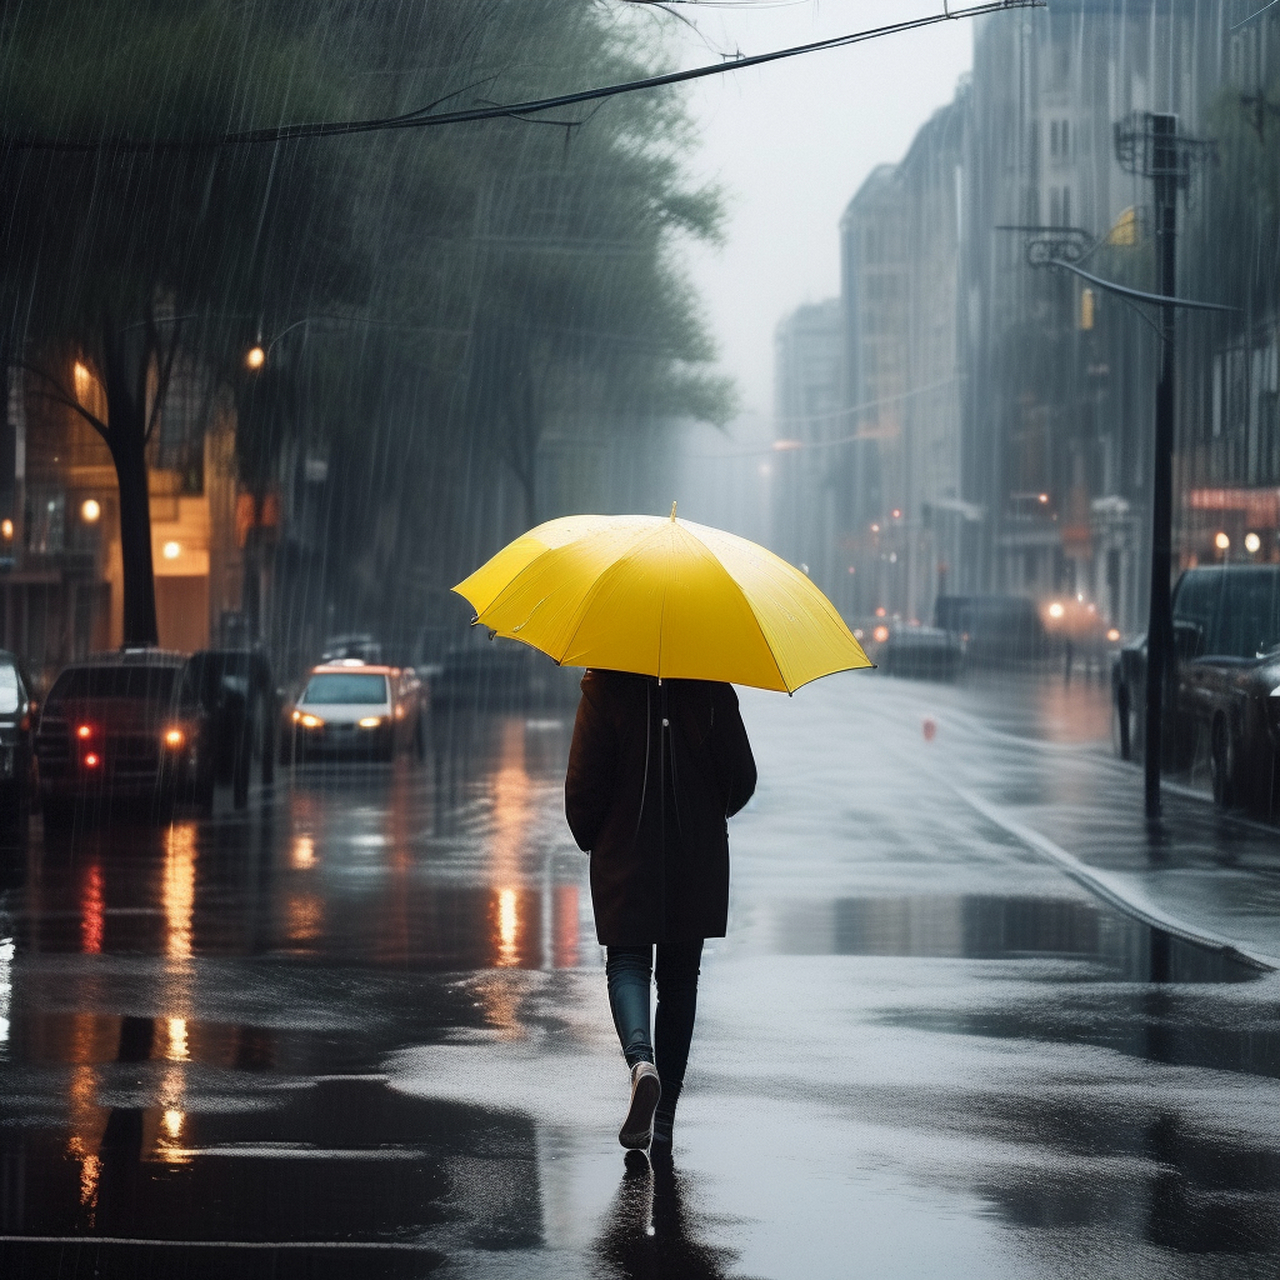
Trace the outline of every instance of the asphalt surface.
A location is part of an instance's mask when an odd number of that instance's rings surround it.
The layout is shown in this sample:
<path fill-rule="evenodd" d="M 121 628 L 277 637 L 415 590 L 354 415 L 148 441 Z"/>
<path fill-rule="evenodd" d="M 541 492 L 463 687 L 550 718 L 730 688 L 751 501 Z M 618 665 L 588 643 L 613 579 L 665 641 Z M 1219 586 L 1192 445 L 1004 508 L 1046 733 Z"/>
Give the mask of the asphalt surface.
<path fill-rule="evenodd" d="M 1008 679 L 946 688 L 858 673 L 821 682 L 790 699 L 746 691 L 742 702 L 762 773 L 758 796 L 731 827 L 735 880 L 730 937 L 707 946 L 699 1021 L 672 1169 L 625 1161 L 614 1136 L 626 1104 L 626 1077 L 609 1022 L 582 858 L 563 825 L 561 786 L 572 713 L 438 716 L 426 763 L 288 770 L 248 811 L 156 830 L 122 824 L 43 840 L 38 822 L 0 897 L 0 1273 L 6 1277 L 398 1276 L 535 1277 L 1274 1277 L 1280 1264 L 1280 978 L 1255 962 L 1279 953 L 1275 833 L 1217 815 L 1191 792 L 1173 794 L 1161 829 L 1139 821 L 1140 778 L 1108 754 L 1105 692 L 1096 684 Z"/>

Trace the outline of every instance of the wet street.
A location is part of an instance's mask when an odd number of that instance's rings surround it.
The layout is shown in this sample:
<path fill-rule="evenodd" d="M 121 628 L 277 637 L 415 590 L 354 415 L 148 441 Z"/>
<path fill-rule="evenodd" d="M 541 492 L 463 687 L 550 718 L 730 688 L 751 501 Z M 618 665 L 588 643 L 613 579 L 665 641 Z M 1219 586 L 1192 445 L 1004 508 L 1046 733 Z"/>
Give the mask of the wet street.
<path fill-rule="evenodd" d="M 690 1074 L 677 1123 L 674 1170 L 625 1161 L 615 1137 L 627 1086 L 608 1013 L 582 857 L 563 823 L 562 782 L 573 712 L 521 716 L 437 714 L 425 762 L 284 769 L 242 816 L 220 795 L 214 818 L 157 829 L 76 830 L 44 839 L 38 821 L 0 899 L 0 1272 L 6 1277 L 314 1276 L 609 1277 L 1274 1277 L 1280 1267 L 1280 979 L 1265 967 L 1280 916 L 1280 863 L 1273 834 L 1214 814 L 1190 791 L 1171 795 L 1167 839 L 1140 826 L 1138 773 L 1110 757 L 1105 687 L 1032 680 L 940 687 L 856 673 L 819 682 L 794 696 L 741 693 L 762 777 L 756 797 L 731 827 L 734 873 L 730 937 L 708 945 Z"/>

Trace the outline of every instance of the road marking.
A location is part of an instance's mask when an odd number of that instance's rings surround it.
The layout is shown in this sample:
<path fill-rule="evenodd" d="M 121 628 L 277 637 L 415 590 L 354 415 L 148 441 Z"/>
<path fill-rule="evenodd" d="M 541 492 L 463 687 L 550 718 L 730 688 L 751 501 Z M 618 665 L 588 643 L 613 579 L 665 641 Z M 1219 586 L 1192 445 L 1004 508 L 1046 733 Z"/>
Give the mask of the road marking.
<path fill-rule="evenodd" d="M 1023 823 L 1006 811 L 966 788 L 948 782 L 952 791 L 974 810 L 1056 864 L 1067 876 L 1114 907 L 1150 926 L 1195 945 L 1218 952 L 1247 965 L 1267 971 L 1280 970 L 1280 959 L 1241 947 L 1238 943 L 1170 916 L 1153 905 L 1139 900 L 1133 889 L 1111 874 L 1094 869 L 1044 835 Z"/>

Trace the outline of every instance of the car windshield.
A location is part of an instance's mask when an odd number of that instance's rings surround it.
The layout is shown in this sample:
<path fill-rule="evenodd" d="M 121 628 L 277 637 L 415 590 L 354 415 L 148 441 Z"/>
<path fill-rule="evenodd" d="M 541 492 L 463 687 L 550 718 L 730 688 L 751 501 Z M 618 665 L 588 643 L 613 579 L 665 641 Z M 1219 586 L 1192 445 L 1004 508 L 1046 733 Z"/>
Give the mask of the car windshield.
<path fill-rule="evenodd" d="M 18 710 L 20 701 L 20 687 L 16 670 L 13 666 L 6 664 L 0 664 L 0 714 L 14 713 Z"/>
<path fill-rule="evenodd" d="M 353 673 L 320 673 L 312 676 L 305 690 L 301 701 L 311 704 L 381 704 L 387 702 L 386 678 L 383 674 Z"/>
<path fill-rule="evenodd" d="M 1243 567 L 1229 569 L 1207 568 L 1187 571 L 1179 585 L 1174 608 L 1176 621 L 1192 623 L 1201 630 L 1200 651 L 1207 655 L 1252 658 L 1268 652 L 1280 644 L 1280 571 L 1271 566 Z"/>
<path fill-rule="evenodd" d="M 111 698 L 163 702 L 173 700 L 180 671 L 177 667 L 110 666 L 74 668 L 63 673 L 50 693 L 49 702 L 55 704 L 66 700 Z"/>

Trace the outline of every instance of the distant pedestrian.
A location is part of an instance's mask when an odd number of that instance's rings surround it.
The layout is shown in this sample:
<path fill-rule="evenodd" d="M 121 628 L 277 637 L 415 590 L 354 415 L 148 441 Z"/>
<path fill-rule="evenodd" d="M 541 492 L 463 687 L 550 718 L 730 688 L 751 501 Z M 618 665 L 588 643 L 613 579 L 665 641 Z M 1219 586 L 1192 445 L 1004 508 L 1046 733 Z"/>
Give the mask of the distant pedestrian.
<path fill-rule="evenodd" d="M 631 1074 L 631 1100 L 618 1140 L 625 1147 L 669 1151 L 694 1025 L 702 941 L 726 933 L 729 883 L 727 820 L 748 802 L 756 785 L 756 766 L 731 684 L 664 679 L 593 669 L 584 676 L 566 780 L 566 814 L 577 844 L 591 855 L 590 877 L 598 940 L 605 947 L 609 1001 L 621 1047 Z M 650 982 L 656 974 L 658 1001 L 650 1033 Z"/>

